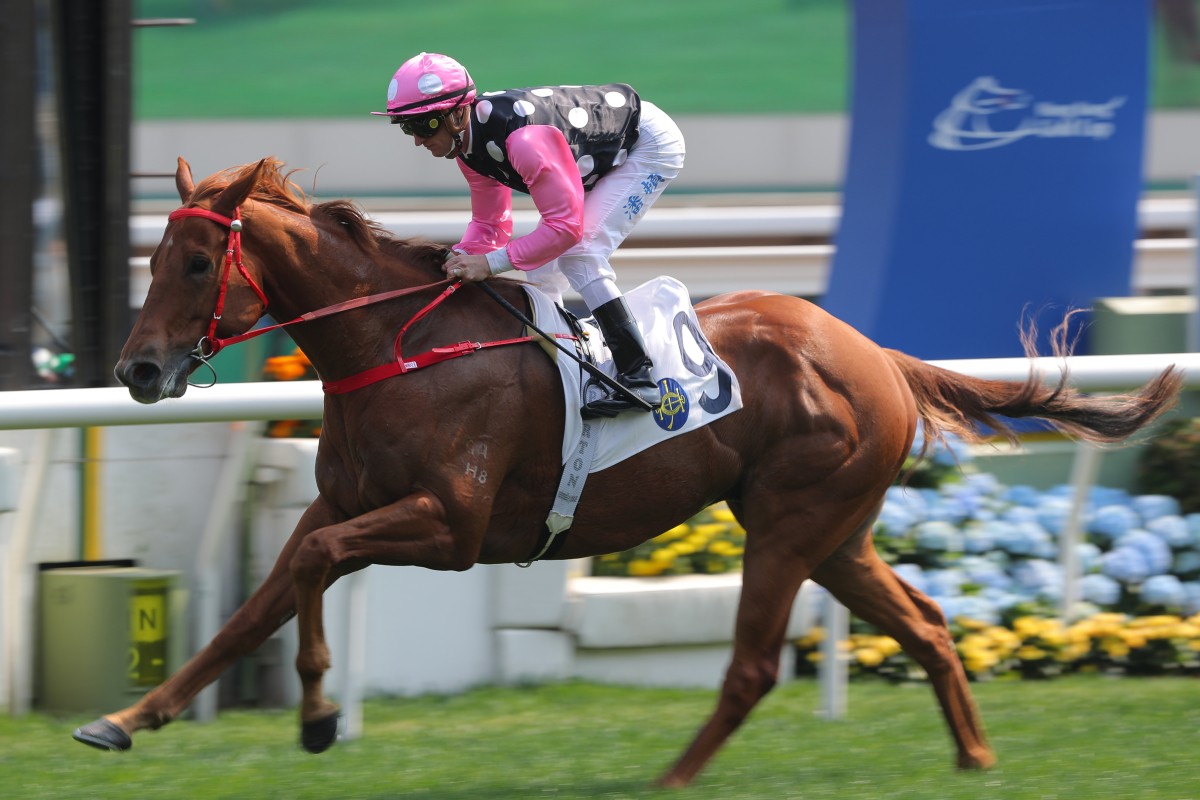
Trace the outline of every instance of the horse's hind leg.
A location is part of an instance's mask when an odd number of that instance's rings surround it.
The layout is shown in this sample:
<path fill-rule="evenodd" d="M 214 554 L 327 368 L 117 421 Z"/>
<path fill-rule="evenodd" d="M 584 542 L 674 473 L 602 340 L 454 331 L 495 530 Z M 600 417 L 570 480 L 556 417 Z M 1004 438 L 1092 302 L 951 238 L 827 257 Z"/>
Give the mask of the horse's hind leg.
<path fill-rule="evenodd" d="M 903 581 L 875 552 L 870 534 L 865 533 L 852 539 L 814 571 L 813 579 L 827 589 L 854 614 L 892 637 L 927 672 L 957 747 L 957 766 L 964 769 L 980 769 L 992 766 L 996 759 L 985 738 L 979 715 L 970 693 L 967 680 L 945 620 L 938 606 L 929 598 Z"/>
<path fill-rule="evenodd" d="M 778 679 L 780 658 L 793 601 L 807 574 L 805 563 L 787 548 L 768 544 L 766 534 L 748 537 L 743 570 L 743 583 L 736 621 L 732 659 L 726 673 L 716 709 L 683 754 L 658 783 L 663 786 L 680 787 L 687 785 L 746 718 L 754 707 L 774 686 Z M 777 525 L 782 530 L 796 530 L 795 519 Z"/>

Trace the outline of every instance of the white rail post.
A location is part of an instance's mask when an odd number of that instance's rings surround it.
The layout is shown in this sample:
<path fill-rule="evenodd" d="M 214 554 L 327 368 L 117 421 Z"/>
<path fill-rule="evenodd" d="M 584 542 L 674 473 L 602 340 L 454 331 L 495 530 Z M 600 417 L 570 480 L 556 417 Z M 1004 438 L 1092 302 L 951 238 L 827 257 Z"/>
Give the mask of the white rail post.
<path fill-rule="evenodd" d="M 1101 456 L 1100 448 L 1090 443 L 1081 441 L 1076 444 L 1076 450 L 1071 472 L 1072 498 L 1070 512 L 1059 534 L 1059 560 L 1063 576 L 1063 590 L 1060 609 L 1060 615 L 1065 624 L 1072 621 L 1075 607 L 1080 599 L 1079 585 L 1080 581 L 1077 545 L 1082 539 L 1083 522 L 1090 489 L 1097 477 Z"/>
<path fill-rule="evenodd" d="M 826 594 L 823 612 L 823 623 L 825 635 L 821 645 L 822 656 L 818 672 L 821 689 L 822 705 L 818 715 L 827 720 L 844 719 L 847 709 L 848 659 L 843 652 L 842 643 L 849 639 L 849 610 L 830 594 Z"/>
<path fill-rule="evenodd" d="M 1190 352 L 1195 353 L 1200 352 L 1200 244 L 1195 249 L 1196 261 L 1191 292 L 1196 304 L 1189 319 L 1187 345 Z M 1200 172 L 1194 177 L 1195 206 L 1191 232 L 1193 240 L 1200 243 Z"/>

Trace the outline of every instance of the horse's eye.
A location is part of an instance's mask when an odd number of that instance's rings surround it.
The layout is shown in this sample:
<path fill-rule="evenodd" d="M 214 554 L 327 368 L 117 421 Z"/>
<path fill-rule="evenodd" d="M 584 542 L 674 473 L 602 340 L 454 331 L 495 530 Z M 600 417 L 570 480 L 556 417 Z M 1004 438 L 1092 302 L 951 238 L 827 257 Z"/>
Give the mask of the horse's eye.
<path fill-rule="evenodd" d="M 187 269 L 189 274 L 196 275 L 207 273 L 210 270 L 212 262 L 208 257 L 200 254 L 193 254 L 189 260 Z"/>

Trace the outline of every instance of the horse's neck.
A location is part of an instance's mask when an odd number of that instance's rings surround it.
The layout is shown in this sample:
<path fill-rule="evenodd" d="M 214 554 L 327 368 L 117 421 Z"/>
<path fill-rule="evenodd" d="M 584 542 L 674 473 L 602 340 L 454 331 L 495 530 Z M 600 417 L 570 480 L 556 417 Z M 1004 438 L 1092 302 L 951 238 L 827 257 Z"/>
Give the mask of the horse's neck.
<path fill-rule="evenodd" d="M 387 291 L 430 283 L 433 279 L 417 268 L 380 256 L 379 263 L 350 243 L 321 241 L 320 247 L 280 246 L 275 257 L 271 258 L 266 279 L 271 297 L 270 313 L 276 321 L 283 322 L 347 301 Z M 427 292 L 418 296 L 399 298 L 291 326 L 288 331 L 325 380 L 338 379 L 378 364 L 381 354 L 388 351 L 399 328 L 432 298 Z"/>

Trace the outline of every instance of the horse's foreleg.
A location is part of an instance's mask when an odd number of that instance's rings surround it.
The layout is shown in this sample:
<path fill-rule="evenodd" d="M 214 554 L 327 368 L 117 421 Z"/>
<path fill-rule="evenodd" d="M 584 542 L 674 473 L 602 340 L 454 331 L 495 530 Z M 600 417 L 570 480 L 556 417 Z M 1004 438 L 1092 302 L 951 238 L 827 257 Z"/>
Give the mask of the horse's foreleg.
<path fill-rule="evenodd" d="M 302 727 L 301 743 L 309 752 L 322 752 L 335 742 L 338 707 L 324 697 L 323 676 L 330 666 L 330 654 L 323 627 L 323 593 L 341 564 L 363 564 L 419 565 L 437 569 L 466 569 L 474 563 L 474 552 L 461 550 L 462 542 L 452 538 L 441 503 L 430 493 L 417 493 L 397 502 L 352 519 L 314 531 L 299 547 L 289 565 L 295 589 L 299 640 L 296 667 L 302 686 L 300 715 Z"/>
<path fill-rule="evenodd" d="M 927 673 L 957 747 L 957 766 L 963 769 L 980 769 L 992 766 L 996 759 L 986 740 L 979 715 L 970 693 L 968 682 L 943 615 L 932 600 L 903 581 L 875 552 L 870 535 L 852 541 L 815 571 L 813 579 L 824 586 L 854 614 L 895 639 L 901 646 Z"/>
<path fill-rule="evenodd" d="M 104 749 L 123 750 L 132 746 L 131 735 L 139 730 L 160 728 L 180 714 L 201 690 L 216 680 L 235 660 L 252 652 L 294 614 L 295 602 L 289 564 L 301 541 L 313 529 L 330 523 L 333 519 L 323 501 L 318 499 L 305 512 L 266 580 L 224 625 L 211 642 L 164 682 L 147 693 L 135 704 L 78 729 L 75 735 L 79 741 Z"/>
<path fill-rule="evenodd" d="M 675 764 L 658 782 L 662 786 L 681 787 L 690 783 L 703 767 L 746 718 L 757 703 L 774 687 L 778 680 L 780 657 L 793 602 L 805 577 L 803 565 L 784 553 L 755 547 L 755 539 L 748 539 L 743 571 L 743 584 L 738 609 L 732 658 L 725 677 L 716 709 Z"/>

